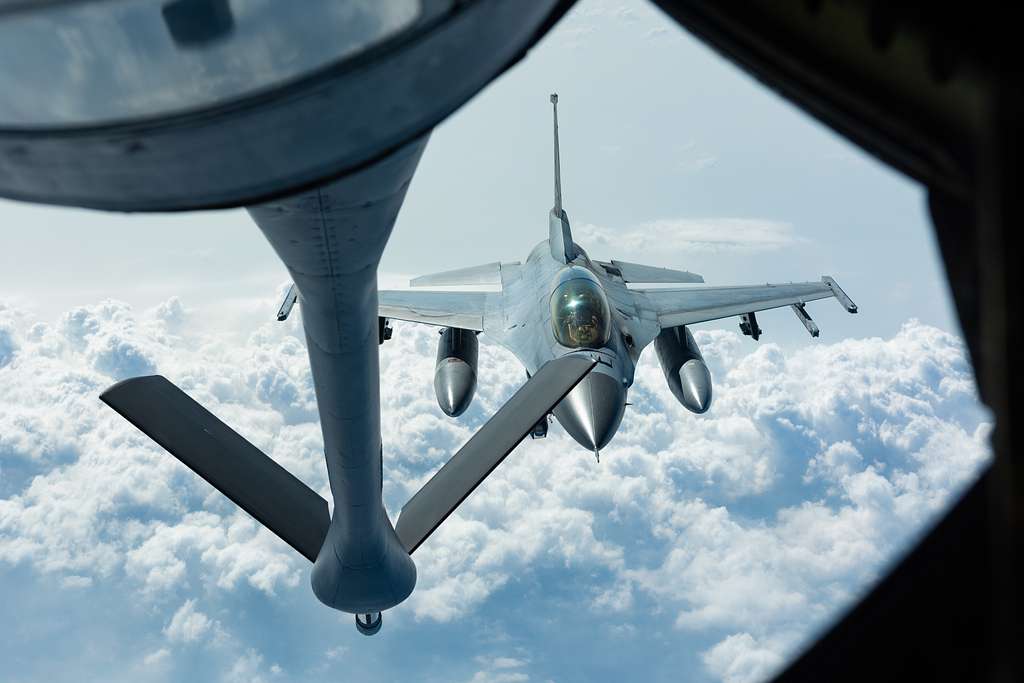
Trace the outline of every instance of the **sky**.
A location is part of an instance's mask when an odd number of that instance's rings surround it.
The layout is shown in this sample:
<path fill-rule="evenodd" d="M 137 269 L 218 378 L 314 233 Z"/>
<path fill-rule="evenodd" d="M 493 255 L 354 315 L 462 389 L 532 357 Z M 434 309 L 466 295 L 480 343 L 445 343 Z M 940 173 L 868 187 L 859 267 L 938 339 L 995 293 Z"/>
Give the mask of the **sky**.
<path fill-rule="evenodd" d="M 810 119 L 689 36 L 647 3 L 583 1 L 526 58 L 437 128 L 427 147 L 381 265 L 381 287 L 401 286 L 412 275 L 500 260 L 521 260 L 545 235 L 552 190 L 549 92 L 558 91 L 564 203 L 576 237 L 590 255 L 693 270 L 717 285 L 836 278 L 861 308 L 853 317 L 829 300 L 808 306 L 823 333 L 813 341 L 788 310 L 760 314 L 761 342 L 741 336 L 733 319 L 694 328 L 715 382 L 714 405 L 706 415 L 690 415 L 671 397 L 653 353 L 644 352 L 621 429 L 598 463 L 555 425 L 546 440 L 524 442 L 416 554 L 418 586 L 409 601 L 387 613 L 379 636 L 362 638 L 346 616 L 319 605 L 308 586 L 309 564 L 96 400 L 114 380 L 159 371 L 306 482 L 327 495 L 322 445 L 299 316 L 273 321 L 287 274 L 244 211 L 121 215 L 0 202 L 0 680 L 337 681 L 356 671 L 384 680 L 501 682 L 627 679 L 747 682 L 766 679 L 855 601 L 970 482 L 987 461 L 991 418 L 979 402 L 927 219 L 923 190 Z M 386 504 L 393 518 L 404 502 L 523 382 L 523 372 L 511 355 L 482 339 L 477 397 L 458 421 L 442 415 L 431 387 L 437 333 L 424 326 L 396 323 L 395 338 L 381 349 Z"/>

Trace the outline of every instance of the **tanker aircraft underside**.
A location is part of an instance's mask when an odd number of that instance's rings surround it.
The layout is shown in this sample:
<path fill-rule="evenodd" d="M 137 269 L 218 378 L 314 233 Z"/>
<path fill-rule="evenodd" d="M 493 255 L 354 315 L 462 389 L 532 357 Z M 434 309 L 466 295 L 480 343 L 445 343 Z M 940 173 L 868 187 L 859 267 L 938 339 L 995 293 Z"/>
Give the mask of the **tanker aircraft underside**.
<path fill-rule="evenodd" d="M 815 282 L 745 286 L 642 289 L 627 287 L 627 283 L 684 284 L 704 283 L 702 276 L 693 273 L 618 261 L 593 261 L 572 238 L 568 218 L 562 206 L 557 119 L 557 95 L 553 94 L 554 136 L 554 205 L 549 216 L 549 238 L 536 246 L 524 262 L 499 262 L 419 277 L 409 282 L 412 287 L 500 285 L 501 291 L 380 291 L 381 340 L 391 335 L 386 318 L 442 326 L 433 386 L 440 406 L 448 416 L 460 416 L 470 404 L 476 387 L 478 349 L 477 334 L 482 332 L 515 355 L 525 367 L 528 377 L 553 359 L 576 356 L 597 358 L 599 365 L 552 410 L 561 425 L 579 443 L 596 455 L 612 439 L 623 417 L 638 358 L 645 347 L 653 341 L 667 383 L 677 400 L 693 413 L 704 413 L 711 405 L 712 387 L 710 374 L 688 325 L 739 315 L 741 331 L 757 340 L 761 334 L 755 312 L 789 305 L 810 334 L 816 338 L 820 330 L 805 309 L 806 302 L 834 296 L 850 314 L 858 309 L 830 276 Z M 547 416 L 530 433 L 535 439 L 547 435 Z"/>

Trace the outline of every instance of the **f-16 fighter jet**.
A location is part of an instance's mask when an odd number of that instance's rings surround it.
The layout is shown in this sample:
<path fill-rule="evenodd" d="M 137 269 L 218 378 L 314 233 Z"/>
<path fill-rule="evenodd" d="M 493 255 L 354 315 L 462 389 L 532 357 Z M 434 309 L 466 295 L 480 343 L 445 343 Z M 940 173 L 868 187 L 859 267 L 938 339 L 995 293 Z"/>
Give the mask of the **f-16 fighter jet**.
<path fill-rule="evenodd" d="M 626 286 L 634 283 L 681 284 L 704 283 L 700 274 L 617 261 L 594 261 L 573 238 L 561 194 L 556 93 L 551 95 L 554 123 L 554 205 L 549 214 L 549 237 L 533 249 L 524 262 L 499 262 L 419 277 L 409 282 L 412 287 L 500 285 L 502 291 L 380 291 L 378 300 L 380 317 L 442 326 L 433 386 L 441 409 L 450 416 L 460 416 L 472 401 L 477 379 L 478 332 L 512 352 L 531 376 L 552 359 L 576 355 L 597 358 L 598 365 L 552 412 L 572 438 L 596 455 L 609 443 L 621 423 L 639 355 L 653 341 L 668 386 L 681 404 L 694 413 L 705 413 L 712 403 L 712 379 L 688 325 L 739 315 L 741 331 L 757 340 L 761 333 L 755 312 L 789 305 L 810 334 L 818 337 L 818 328 L 805 309 L 806 302 L 833 296 L 852 314 L 858 309 L 830 276 L 815 282 L 746 286 L 643 289 Z M 547 434 L 546 415 L 531 432 L 536 439 Z"/>

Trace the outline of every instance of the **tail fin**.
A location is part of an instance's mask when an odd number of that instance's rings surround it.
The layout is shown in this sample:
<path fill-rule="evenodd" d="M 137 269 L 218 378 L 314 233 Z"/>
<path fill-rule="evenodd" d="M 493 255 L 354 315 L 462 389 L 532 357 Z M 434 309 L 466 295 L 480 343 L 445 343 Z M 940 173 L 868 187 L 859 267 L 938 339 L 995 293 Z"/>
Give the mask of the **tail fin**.
<path fill-rule="evenodd" d="M 552 92 L 550 99 L 553 106 L 554 141 L 554 204 L 549 217 L 549 243 L 552 256 L 557 260 L 563 263 L 569 263 L 578 255 L 573 241 L 567 216 L 562 206 L 559 142 L 558 133 L 557 108 L 558 96 Z"/>

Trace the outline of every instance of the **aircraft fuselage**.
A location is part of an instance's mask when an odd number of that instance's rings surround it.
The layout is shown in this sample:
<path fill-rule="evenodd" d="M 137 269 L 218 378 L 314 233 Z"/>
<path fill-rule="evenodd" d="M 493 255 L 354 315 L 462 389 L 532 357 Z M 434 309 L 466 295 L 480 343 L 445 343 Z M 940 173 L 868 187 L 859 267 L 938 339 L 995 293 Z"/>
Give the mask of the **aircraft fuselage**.
<path fill-rule="evenodd" d="M 554 410 L 555 417 L 571 436 L 587 449 L 595 452 L 607 445 L 616 432 L 624 413 L 628 388 L 632 385 L 640 349 L 657 334 L 656 323 L 642 321 L 623 282 L 616 281 L 590 260 L 583 248 L 576 247 L 576 257 L 566 264 L 553 258 L 548 240 L 544 240 L 534 248 L 524 263 L 514 269 L 503 270 L 501 303 L 487 312 L 484 325 L 485 335 L 514 354 L 531 376 L 546 362 L 566 355 L 582 353 L 598 357 L 599 365 Z M 586 279 L 594 284 L 607 304 L 601 324 L 607 327 L 607 334 L 589 339 L 558 338 L 556 314 L 552 312 L 552 299 L 558 286 L 568 280 Z"/>

